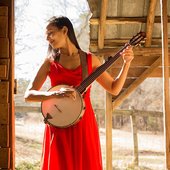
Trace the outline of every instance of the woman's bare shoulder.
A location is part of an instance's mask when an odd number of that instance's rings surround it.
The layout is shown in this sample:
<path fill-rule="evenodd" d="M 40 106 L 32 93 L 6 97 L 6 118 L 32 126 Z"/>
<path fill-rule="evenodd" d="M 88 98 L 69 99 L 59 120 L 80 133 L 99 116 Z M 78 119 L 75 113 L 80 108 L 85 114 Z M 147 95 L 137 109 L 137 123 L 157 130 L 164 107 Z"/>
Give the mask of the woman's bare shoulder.
<path fill-rule="evenodd" d="M 92 59 L 92 67 L 94 70 L 101 65 L 101 62 L 100 57 L 96 56 L 95 54 L 91 53 Z"/>

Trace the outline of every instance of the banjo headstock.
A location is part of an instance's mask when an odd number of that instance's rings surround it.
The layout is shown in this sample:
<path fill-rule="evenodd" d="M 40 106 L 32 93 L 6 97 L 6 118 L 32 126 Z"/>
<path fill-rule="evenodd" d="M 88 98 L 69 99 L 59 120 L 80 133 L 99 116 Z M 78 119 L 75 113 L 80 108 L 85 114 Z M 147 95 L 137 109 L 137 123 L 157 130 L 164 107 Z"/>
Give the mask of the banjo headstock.
<path fill-rule="evenodd" d="M 129 40 L 129 45 L 133 46 L 137 46 L 146 36 L 146 33 L 144 32 L 140 32 L 138 33 Z"/>

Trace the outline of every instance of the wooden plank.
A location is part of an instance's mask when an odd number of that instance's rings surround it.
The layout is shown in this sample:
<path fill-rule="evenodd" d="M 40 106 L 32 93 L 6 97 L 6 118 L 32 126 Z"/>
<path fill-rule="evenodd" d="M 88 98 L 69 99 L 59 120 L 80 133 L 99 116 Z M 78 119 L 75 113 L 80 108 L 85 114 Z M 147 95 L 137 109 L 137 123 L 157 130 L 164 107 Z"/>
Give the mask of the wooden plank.
<path fill-rule="evenodd" d="M 139 152 L 138 147 L 138 140 L 137 131 L 137 127 L 136 123 L 137 123 L 136 119 L 136 115 L 134 111 L 130 117 L 131 121 L 131 129 L 133 136 L 133 147 L 134 145 L 133 152 L 133 167 L 138 167 L 139 163 L 139 159 L 138 150 Z"/>
<path fill-rule="evenodd" d="M 1 168 L 5 169 L 9 169 L 10 167 L 10 148 L 0 148 L 0 170 Z"/>
<path fill-rule="evenodd" d="M 7 76 L 7 70 L 6 72 L 7 68 L 6 65 L 0 65 L 0 79 L 6 78 Z"/>
<path fill-rule="evenodd" d="M 8 59 L 0 59 L 0 79 L 3 80 L 8 80 L 9 76 L 9 68 L 10 60 Z"/>
<path fill-rule="evenodd" d="M 10 45 L 10 49 L 11 53 L 10 58 L 10 87 L 9 92 L 10 96 L 9 101 L 11 105 L 10 106 L 10 118 L 9 122 L 10 134 L 10 146 L 11 150 L 10 157 L 11 158 L 10 165 L 11 169 L 15 169 L 15 119 L 14 102 L 14 65 L 14 54 L 15 56 L 14 45 L 15 41 L 14 40 L 14 0 L 10 0 L 10 7 L 9 5 L 10 10 L 9 15 L 10 15 L 9 20 L 9 24 L 10 30 L 9 28 Z"/>
<path fill-rule="evenodd" d="M 155 111 L 150 111 L 136 110 L 135 108 L 135 115 L 138 116 L 149 116 L 162 118 L 163 116 L 163 112 Z M 133 114 L 134 110 L 130 109 L 130 110 L 115 109 L 113 112 L 113 115 L 124 115 L 129 116 Z"/>
<path fill-rule="evenodd" d="M 150 55 L 154 55 L 159 56 L 157 55 L 162 55 L 162 48 L 158 47 L 137 47 L 133 48 L 133 51 L 135 56 L 137 55 L 142 56 L 140 55 L 145 55 L 149 57 Z M 92 52 L 96 55 L 100 55 L 98 56 L 102 55 L 104 56 L 115 55 L 118 51 L 119 50 L 121 49 L 119 48 L 108 48 L 110 49 L 105 48 L 103 49 L 101 49 L 96 52 Z M 170 48 L 168 48 L 168 52 L 170 53 Z"/>
<path fill-rule="evenodd" d="M 149 78 L 150 77 L 163 77 L 163 75 L 162 68 L 160 67 L 158 68 L 157 68 L 152 72 L 154 73 L 150 74 Z M 170 67 L 169 69 L 169 75 L 170 73 Z"/>
<path fill-rule="evenodd" d="M 169 81 L 169 66 L 168 47 L 168 24 L 167 15 L 168 15 L 167 11 L 168 1 L 166 0 L 162 0 L 160 1 L 161 7 L 161 18 L 162 38 L 162 48 L 163 46 L 162 53 L 162 62 L 163 70 L 162 68 L 163 74 L 163 107 L 164 121 L 164 125 L 165 149 L 165 169 L 170 169 L 170 102 L 169 104 L 170 99 L 169 94 L 170 96 Z"/>
<path fill-rule="evenodd" d="M 127 77 L 130 78 L 136 78 L 140 76 L 147 68 L 129 68 L 129 69 Z M 116 78 L 121 70 L 121 68 L 110 68 L 109 71 L 110 75 L 115 78 Z"/>
<path fill-rule="evenodd" d="M 110 93 L 106 92 L 106 111 L 105 115 L 106 123 L 105 122 L 106 126 L 106 170 L 112 170 L 112 111 L 113 113 L 112 104 L 112 95 Z"/>
<path fill-rule="evenodd" d="M 1 104 L 0 102 L 0 118 L 1 116 L 0 120 L 0 124 L 9 124 L 9 104 L 5 103 L 7 104 Z"/>
<path fill-rule="evenodd" d="M 121 46 L 125 46 L 123 45 L 129 41 L 129 40 L 128 38 L 124 38 L 118 39 L 114 38 L 116 39 L 105 39 L 104 42 L 104 48 L 107 48 Z M 154 45 L 161 46 L 162 44 L 161 45 L 162 41 L 161 38 L 159 38 L 153 37 L 151 41 L 151 44 Z M 96 48 L 97 46 L 98 39 L 90 39 L 90 48 Z M 170 43 L 170 37 L 168 40 L 168 43 Z"/>
<path fill-rule="evenodd" d="M 14 54 L 15 56 L 14 45 L 15 41 L 14 40 L 14 6 L 14 0 L 8 0 L 9 6 L 9 30 L 10 48 L 10 59 L 9 82 L 10 83 L 9 94 L 10 112 L 9 125 L 9 129 L 10 137 L 9 144 L 11 149 L 10 152 L 10 167 L 11 169 L 15 169 L 15 118 L 14 101 L 14 65 Z"/>
<path fill-rule="evenodd" d="M 1 135 L 0 140 L 0 147 L 9 147 L 9 125 L 1 125 L 0 123 L 0 137 Z"/>
<path fill-rule="evenodd" d="M 146 23 L 147 21 L 147 17 L 107 17 L 106 20 L 106 22 L 104 22 L 108 25 L 119 24 L 135 24 Z M 90 19 L 90 24 L 93 25 L 98 25 L 100 21 L 99 22 L 99 18 L 95 17 L 94 17 Z M 160 16 L 156 16 L 155 19 L 155 23 L 161 23 L 161 18 Z M 170 17 L 168 17 L 168 22 L 170 22 Z"/>
<path fill-rule="evenodd" d="M 9 39 L 7 38 L 0 38 L 0 59 L 3 58 L 9 58 Z"/>
<path fill-rule="evenodd" d="M 0 103 L 8 103 L 9 99 L 9 82 L 5 81 L 7 82 L 0 82 Z"/>
<path fill-rule="evenodd" d="M 156 62 L 156 58 L 157 59 L 161 56 L 152 55 L 151 56 L 147 57 L 149 56 L 135 56 L 132 62 L 131 61 L 131 66 L 130 66 L 131 68 L 136 67 L 147 67 L 151 65 L 155 60 Z M 122 58 L 120 58 L 112 64 L 111 68 L 121 68 L 123 64 L 123 62 Z M 170 56 L 169 57 L 170 59 Z"/>
<path fill-rule="evenodd" d="M 126 78 L 123 88 L 125 88 L 129 87 L 129 85 L 133 83 L 136 79 L 137 78 Z"/>
<path fill-rule="evenodd" d="M 147 47 L 151 46 L 152 36 L 153 28 L 154 24 L 155 12 L 157 1 L 158 0 L 152 0 L 150 1 L 150 5 L 149 7 L 147 19 L 146 30 L 146 36 L 145 47 Z"/>
<path fill-rule="evenodd" d="M 101 1 L 101 5 L 100 12 L 101 10 L 100 17 L 100 21 L 98 35 L 98 48 L 101 49 L 103 48 L 104 44 L 105 29 L 105 23 L 106 19 L 107 11 L 108 0 L 103 0 Z"/>
<path fill-rule="evenodd" d="M 9 110 L 10 114 L 9 123 L 9 132 L 10 136 L 9 140 L 10 150 L 10 159 L 6 158 L 8 161 L 10 165 L 10 169 L 15 169 L 15 123 L 14 100 L 14 0 L 1 0 L 0 3 L 1 6 L 8 6 L 8 36 L 9 42 L 8 42 L 10 49 L 9 47 L 6 54 L 6 50 L 3 49 L 5 48 L 0 48 L 1 52 L 0 53 L 0 58 L 10 58 L 9 77 L 9 83 L 10 85 L 8 90 L 9 92 Z M 5 55 L 8 53 L 10 55 Z M 3 43 L 2 45 L 4 45 L 4 40 Z M 2 54 L 2 50 L 4 50 L 3 52 Z M 7 46 L 6 43 L 5 46 Z"/>
<path fill-rule="evenodd" d="M 0 6 L 0 16 L 8 16 L 8 7 L 6 6 Z"/>
<path fill-rule="evenodd" d="M 41 108 L 38 106 L 25 106 L 21 105 L 23 106 L 19 105 L 21 106 L 17 105 L 15 107 L 15 112 L 18 113 L 16 112 L 21 113 L 33 112 L 37 112 L 35 113 L 40 112 L 41 114 Z"/>
<path fill-rule="evenodd" d="M 0 37 L 7 37 L 8 33 L 8 7 L 6 6 L 0 6 Z"/>
<path fill-rule="evenodd" d="M 97 14 L 96 13 L 98 9 L 98 4 L 99 4 L 98 0 L 87 0 L 89 5 L 90 10 L 93 14 Z"/>
<path fill-rule="evenodd" d="M 161 60 L 161 57 L 159 58 L 147 69 L 140 75 L 141 76 L 137 78 L 129 87 L 114 100 L 113 105 L 113 109 L 114 109 L 121 104 L 124 100 L 126 98 L 135 90 L 133 89 L 136 89 L 139 85 L 140 84 L 156 69 L 160 64 Z"/>
<path fill-rule="evenodd" d="M 135 78 L 133 79 L 140 77 L 140 76 L 143 72 L 149 68 L 150 67 L 141 67 L 137 68 L 137 67 L 135 68 L 130 68 L 128 72 L 127 78 Z M 147 76 L 151 78 L 152 77 L 162 77 L 162 69 L 163 68 L 159 67 L 157 68 L 149 75 Z M 114 68 L 110 69 L 110 75 L 115 78 L 116 78 L 119 73 L 121 69 L 122 68 Z M 169 68 L 169 75 L 170 73 L 170 66 Z"/>
<path fill-rule="evenodd" d="M 7 37 L 8 35 L 8 17 L 6 16 L 0 16 L 0 37 Z"/>

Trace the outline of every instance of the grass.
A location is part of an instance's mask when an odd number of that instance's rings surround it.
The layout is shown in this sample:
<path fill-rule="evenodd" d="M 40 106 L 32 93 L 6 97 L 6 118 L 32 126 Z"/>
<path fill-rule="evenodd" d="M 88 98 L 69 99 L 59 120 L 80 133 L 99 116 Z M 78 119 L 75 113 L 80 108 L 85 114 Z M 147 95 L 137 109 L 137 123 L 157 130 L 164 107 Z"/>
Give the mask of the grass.
<path fill-rule="evenodd" d="M 138 167 L 133 164 L 133 142 L 131 132 L 123 130 L 118 130 L 114 129 L 112 134 L 113 138 L 112 140 L 113 148 L 112 170 L 165 170 L 164 165 L 163 142 L 163 134 L 156 134 L 145 132 L 138 132 L 139 156 L 139 165 Z M 31 122 L 30 120 L 16 126 L 16 165 L 16 170 L 40 170 L 40 164 L 42 149 L 43 130 L 41 126 L 37 125 L 31 118 Z M 105 148 L 106 148 L 105 135 L 105 130 L 100 128 L 101 145 L 103 157 L 103 163 L 105 164 L 105 158 L 106 153 Z"/>
<path fill-rule="evenodd" d="M 40 168 L 40 162 L 37 162 L 33 164 L 25 162 L 20 163 L 15 169 L 18 170 L 39 170 Z"/>
<path fill-rule="evenodd" d="M 141 163 L 140 164 L 139 166 L 135 166 L 132 162 L 132 157 L 125 156 L 121 156 L 119 155 L 120 156 L 116 156 L 112 159 L 114 159 L 113 166 L 113 170 L 151 170 L 155 169 L 164 170 L 164 168 L 163 167 L 159 167 L 160 159 L 159 157 L 150 158 L 144 157 L 146 158 L 140 158 Z M 25 162 L 21 162 L 16 168 L 16 170 L 39 170 L 40 168 L 40 162 L 33 163 L 35 164 Z M 153 166 L 153 163 L 155 167 L 151 167 L 147 167 L 148 163 L 151 166 L 151 163 Z"/>

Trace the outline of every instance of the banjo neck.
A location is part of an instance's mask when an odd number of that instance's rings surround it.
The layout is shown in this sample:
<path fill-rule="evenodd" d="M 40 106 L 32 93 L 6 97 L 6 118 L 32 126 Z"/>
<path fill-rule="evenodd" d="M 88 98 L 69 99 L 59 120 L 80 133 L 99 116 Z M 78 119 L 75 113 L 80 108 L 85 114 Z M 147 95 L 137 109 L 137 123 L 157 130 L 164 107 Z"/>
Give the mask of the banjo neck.
<path fill-rule="evenodd" d="M 110 56 L 106 62 L 100 66 L 86 78 L 82 81 L 80 85 L 75 88 L 81 93 L 81 94 L 86 91 L 86 88 L 93 83 L 94 79 L 95 80 L 106 70 L 121 56 L 120 53 L 129 46 L 135 46 L 139 44 L 141 40 L 142 41 L 145 37 L 145 32 L 140 32 L 131 39 L 130 39 L 128 43 L 123 46 L 124 47 L 120 49 L 114 56 Z"/>
<path fill-rule="evenodd" d="M 86 92 L 86 88 L 90 86 L 88 85 L 91 85 L 93 82 L 94 81 L 106 70 L 120 57 L 120 53 L 126 48 L 131 45 L 129 44 L 126 45 L 113 56 L 110 56 L 106 62 L 100 66 L 86 78 L 82 81 L 80 85 L 77 87 L 75 88 L 82 94 L 85 90 Z"/>

